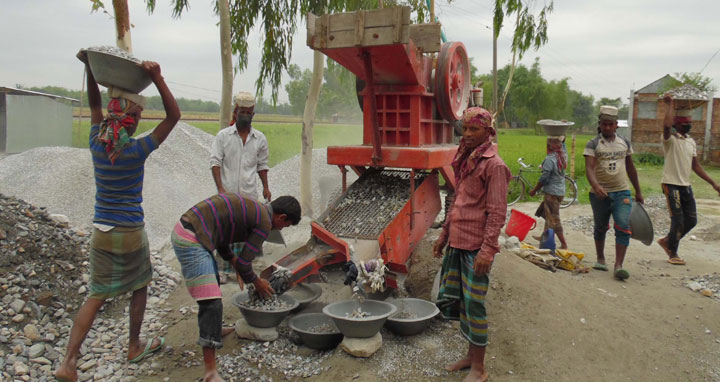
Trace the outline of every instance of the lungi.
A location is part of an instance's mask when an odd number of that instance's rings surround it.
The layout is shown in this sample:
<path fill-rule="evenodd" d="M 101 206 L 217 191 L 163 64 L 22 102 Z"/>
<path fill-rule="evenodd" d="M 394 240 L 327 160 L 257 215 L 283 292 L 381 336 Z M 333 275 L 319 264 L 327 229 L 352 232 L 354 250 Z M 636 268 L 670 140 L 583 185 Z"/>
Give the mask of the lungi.
<path fill-rule="evenodd" d="M 201 245 L 193 232 L 185 228 L 178 222 L 175 226 L 171 235 L 171 241 L 177 258 L 181 266 L 181 271 L 186 283 L 190 295 L 197 301 L 212 299 L 218 299 L 222 297 L 219 282 L 219 277 L 217 264 L 211 253 Z"/>
<path fill-rule="evenodd" d="M 90 254 L 90 298 L 101 299 L 108 299 L 124 293 L 140 289 L 148 285 L 152 278 L 152 267 L 150 257 L 149 244 L 146 233 L 143 227 L 136 228 L 116 227 L 106 233 L 95 228 L 91 237 Z"/>

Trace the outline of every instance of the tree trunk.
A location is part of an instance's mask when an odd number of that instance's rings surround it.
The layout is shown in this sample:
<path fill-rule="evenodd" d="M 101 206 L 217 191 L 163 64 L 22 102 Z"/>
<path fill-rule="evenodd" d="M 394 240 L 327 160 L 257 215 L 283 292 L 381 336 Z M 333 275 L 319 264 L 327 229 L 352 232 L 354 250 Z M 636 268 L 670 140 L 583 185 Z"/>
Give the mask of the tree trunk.
<path fill-rule="evenodd" d="M 116 42 L 118 47 L 125 50 L 130 53 L 132 53 L 132 48 L 129 15 L 129 10 L 127 0 L 113 0 L 113 6 L 115 15 L 116 31 Z"/>
<path fill-rule="evenodd" d="M 218 9 L 220 16 L 220 34 L 221 56 L 222 78 L 222 88 L 219 121 L 220 119 L 220 130 L 230 125 L 230 117 L 232 105 L 232 95 L 233 79 L 232 62 L 231 39 L 230 13 L 228 0 L 218 0 Z"/>
<path fill-rule="evenodd" d="M 324 55 L 318 50 L 314 50 L 314 58 L 313 73 L 304 111 L 303 119 L 302 134 L 301 164 L 300 169 L 300 199 L 303 215 L 313 217 L 312 202 L 312 161 L 313 139 L 313 129 L 316 111 L 319 99 L 319 94 L 322 83 L 324 64 Z"/>

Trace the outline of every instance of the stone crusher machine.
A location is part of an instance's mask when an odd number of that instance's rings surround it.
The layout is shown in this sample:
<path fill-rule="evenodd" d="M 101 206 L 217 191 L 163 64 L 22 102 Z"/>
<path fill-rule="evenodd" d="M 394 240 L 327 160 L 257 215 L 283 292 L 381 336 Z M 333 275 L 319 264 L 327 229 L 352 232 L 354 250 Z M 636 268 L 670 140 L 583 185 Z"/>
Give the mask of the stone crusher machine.
<path fill-rule="evenodd" d="M 441 43 L 440 24 L 410 24 L 410 7 L 396 7 L 375 10 L 308 17 L 307 46 L 322 52 L 352 72 L 365 87 L 357 93 L 363 109 L 363 145 L 327 147 L 327 163 L 338 166 L 342 174 L 342 194 L 311 224 L 312 236 L 308 243 L 275 263 L 293 271 L 292 283 L 297 284 L 318 273 L 319 269 L 327 265 L 352 261 L 356 263 L 381 256 L 388 269 L 385 280 L 388 287 L 397 287 L 398 274 L 407 273 L 409 257 L 440 211 L 439 175 L 443 176 L 448 188 L 455 188 L 451 163 L 458 146 L 453 143 L 454 127 L 467 107 L 471 91 L 469 61 L 464 45 L 459 42 Z M 346 179 L 348 167 L 360 177 L 348 189 Z M 266 278 L 272 271 L 272 265 L 262 273 Z"/>

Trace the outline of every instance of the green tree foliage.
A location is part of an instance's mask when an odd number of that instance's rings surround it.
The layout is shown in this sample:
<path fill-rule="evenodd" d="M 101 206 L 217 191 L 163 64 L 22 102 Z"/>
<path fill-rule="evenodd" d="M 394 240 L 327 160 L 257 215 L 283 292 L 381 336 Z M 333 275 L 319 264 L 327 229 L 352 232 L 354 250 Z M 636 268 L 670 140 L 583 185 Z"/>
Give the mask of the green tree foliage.
<path fill-rule="evenodd" d="M 358 103 L 355 88 L 355 76 L 346 69 L 332 60 L 328 60 L 321 89 L 317 112 L 318 116 L 326 118 L 336 114 L 345 118 L 358 118 L 362 115 Z M 290 106 L 294 114 L 299 115 L 303 114 L 307 94 L 309 90 L 312 73 L 311 69 L 301 69 L 297 64 L 291 64 L 287 71 L 291 79 L 285 86 L 288 96 Z"/>
<path fill-rule="evenodd" d="M 613 106 L 618 108 L 618 119 L 624 120 L 628 119 L 629 108 L 628 104 L 622 102 L 621 97 L 615 98 L 601 97 L 597 102 L 595 106 L 595 110 L 596 114 L 599 114 L 599 110 L 600 106 L 606 105 Z"/>
<path fill-rule="evenodd" d="M 596 119 L 596 113 L 593 97 L 571 89 L 568 84 L 569 78 L 549 81 L 542 77 L 540 62 L 537 58 L 530 68 L 521 64 L 516 67 L 512 86 L 508 93 L 504 110 L 498 117 L 498 127 L 525 127 L 538 128 L 536 122 L 541 119 L 563 119 L 575 122 L 579 127 L 594 128 Z M 492 97 L 492 73 L 479 75 L 478 79 L 483 81 L 484 97 L 484 104 L 490 104 Z M 499 93 L 503 92 L 511 69 L 510 64 L 498 70 Z"/>
<path fill-rule="evenodd" d="M 684 84 L 690 84 L 706 93 L 711 94 L 717 92 L 718 88 L 712 82 L 712 78 L 704 76 L 698 72 L 682 72 L 680 73 L 675 73 L 675 78 L 679 79 L 679 84 L 677 86 Z"/>

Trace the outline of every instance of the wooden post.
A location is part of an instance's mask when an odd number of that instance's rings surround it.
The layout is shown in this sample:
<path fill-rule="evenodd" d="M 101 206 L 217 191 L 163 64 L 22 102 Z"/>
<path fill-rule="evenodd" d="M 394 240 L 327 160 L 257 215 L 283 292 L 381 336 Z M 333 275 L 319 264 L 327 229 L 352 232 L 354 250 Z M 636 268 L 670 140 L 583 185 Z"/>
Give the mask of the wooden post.
<path fill-rule="evenodd" d="M 708 94 L 708 100 L 706 116 L 706 122 L 704 139 L 703 144 L 703 151 L 702 158 L 706 163 L 710 158 L 711 150 L 712 131 L 711 133 L 713 118 L 712 119 L 713 111 L 713 94 Z"/>
<path fill-rule="evenodd" d="M 115 15 L 116 31 L 116 43 L 118 47 L 132 54 L 132 48 L 130 28 L 128 1 L 126 0 L 113 0 L 113 6 Z"/>
<path fill-rule="evenodd" d="M 232 64 L 231 39 L 230 10 L 228 0 L 219 0 L 217 3 L 220 20 L 220 28 L 221 68 L 222 75 L 220 112 L 219 119 L 220 130 L 229 126 L 231 118 L 232 108 L 233 73 Z"/>
<path fill-rule="evenodd" d="M 430 13 L 430 23 L 434 23 L 436 22 L 435 15 L 435 11 L 434 0 L 430 0 L 430 5 L 429 9 Z"/>
<path fill-rule="evenodd" d="M 570 163 L 570 167 L 571 177 L 574 181 L 576 179 L 575 174 L 575 155 L 576 139 L 576 135 L 574 132 L 572 135 L 571 150 Z"/>
<path fill-rule="evenodd" d="M 369 97 L 371 118 L 373 130 L 373 150 L 371 158 L 374 164 L 376 164 L 382 161 L 381 142 L 377 112 L 376 98 L 374 86 L 373 70 L 372 65 L 371 56 L 369 51 L 365 51 L 363 54 L 366 78 L 366 85 L 365 89 L 366 93 L 365 97 Z"/>

